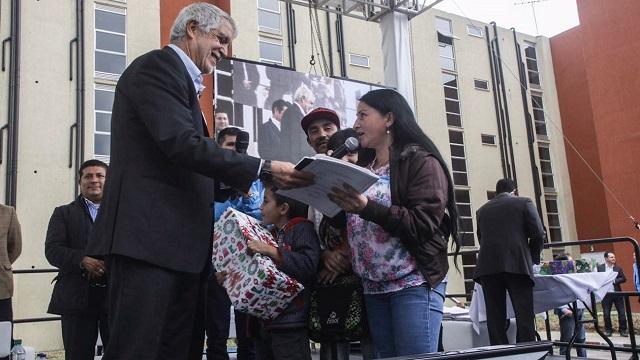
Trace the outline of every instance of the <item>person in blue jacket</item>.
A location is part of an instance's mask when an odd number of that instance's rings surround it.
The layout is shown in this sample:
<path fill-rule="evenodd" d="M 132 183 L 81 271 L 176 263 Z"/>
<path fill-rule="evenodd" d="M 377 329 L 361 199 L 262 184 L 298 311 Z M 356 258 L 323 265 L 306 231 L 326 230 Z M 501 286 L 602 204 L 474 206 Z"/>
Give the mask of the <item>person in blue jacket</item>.
<path fill-rule="evenodd" d="M 227 342 L 230 325 L 230 311 L 231 303 L 224 287 L 219 284 L 214 268 L 209 279 L 208 289 L 206 327 L 207 343 L 207 360 L 229 360 L 227 349 Z M 260 207 L 261 207 L 264 194 L 264 186 L 260 180 L 255 180 L 247 193 L 241 193 L 234 189 L 227 187 L 221 182 L 215 182 L 214 222 L 218 219 L 229 207 L 260 220 L 262 219 Z M 247 326 L 247 315 L 239 312 L 234 312 L 236 330 L 237 360 L 255 360 L 255 349 L 253 341 L 248 335 Z M 246 145 L 238 144 L 237 140 L 241 138 L 248 139 L 248 134 L 239 135 L 245 131 L 236 127 L 226 127 L 218 133 L 216 141 L 221 148 L 242 152 L 246 151 Z"/>

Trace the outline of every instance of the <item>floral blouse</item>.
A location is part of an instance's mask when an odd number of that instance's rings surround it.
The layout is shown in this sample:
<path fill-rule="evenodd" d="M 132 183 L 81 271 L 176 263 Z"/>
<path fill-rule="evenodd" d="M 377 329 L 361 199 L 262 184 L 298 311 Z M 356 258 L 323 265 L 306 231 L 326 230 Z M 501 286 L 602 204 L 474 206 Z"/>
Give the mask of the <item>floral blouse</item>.
<path fill-rule="evenodd" d="M 347 221 L 348 237 L 352 255 L 352 263 L 354 271 L 362 278 L 364 291 L 367 294 L 375 294 L 395 292 L 407 288 L 421 285 L 426 282 L 417 268 L 415 260 L 406 249 L 399 238 L 391 236 L 378 224 L 364 220 L 356 214 L 348 214 Z M 364 196 L 382 205 L 391 206 L 390 169 L 388 165 L 374 171 L 371 163 L 368 168 L 379 176 L 379 180 L 364 192 Z"/>

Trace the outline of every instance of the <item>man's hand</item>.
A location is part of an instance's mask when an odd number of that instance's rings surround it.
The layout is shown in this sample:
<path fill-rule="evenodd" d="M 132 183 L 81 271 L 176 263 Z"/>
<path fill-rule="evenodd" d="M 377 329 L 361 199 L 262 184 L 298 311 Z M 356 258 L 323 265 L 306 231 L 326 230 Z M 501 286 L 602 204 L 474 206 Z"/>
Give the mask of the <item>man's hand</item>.
<path fill-rule="evenodd" d="M 271 164 L 271 170 L 274 183 L 280 189 L 288 189 L 307 186 L 313 184 L 313 175 L 306 172 L 296 170 L 294 165 L 288 162 L 272 161 Z"/>
<path fill-rule="evenodd" d="M 561 317 L 562 318 L 572 317 L 573 316 L 573 312 L 569 309 L 567 308 L 563 310 L 563 313 Z"/>
<path fill-rule="evenodd" d="M 91 257 L 85 256 L 82 260 L 80 266 L 87 271 L 88 277 L 91 280 L 102 277 L 105 273 L 106 269 L 105 264 L 103 260 L 96 259 Z"/>
<path fill-rule="evenodd" d="M 219 285 L 223 285 L 224 280 L 226 279 L 227 273 L 226 271 L 221 271 L 215 273 L 216 280 Z"/>

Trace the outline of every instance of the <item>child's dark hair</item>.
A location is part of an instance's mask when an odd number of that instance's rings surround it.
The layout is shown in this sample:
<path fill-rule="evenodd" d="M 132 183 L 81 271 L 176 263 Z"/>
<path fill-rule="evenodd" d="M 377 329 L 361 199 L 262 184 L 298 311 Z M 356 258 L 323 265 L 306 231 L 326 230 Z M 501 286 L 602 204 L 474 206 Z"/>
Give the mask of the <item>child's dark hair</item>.
<path fill-rule="evenodd" d="M 353 137 L 358 139 L 358 134 L 356 130 L 351 128 L 340 130 L 333 134 L 329 139 L 327 145 L 327 150 L 335 150 L 339 147 L 344 144 L 349 137 Z"/>
<path fill-rule="evenodd" d="M 276 193 L 277 189 L 273 184 L 269 183 L 265 183 L 265 187 L 272 192 L 277 205 L 281 205 L 285 203 L 289 204 L 289 210 L 287 216 L 288 220 L 298 217 L 308 218 L 308 205 L 302 203 L 298 201 L 280 194 Z"/>

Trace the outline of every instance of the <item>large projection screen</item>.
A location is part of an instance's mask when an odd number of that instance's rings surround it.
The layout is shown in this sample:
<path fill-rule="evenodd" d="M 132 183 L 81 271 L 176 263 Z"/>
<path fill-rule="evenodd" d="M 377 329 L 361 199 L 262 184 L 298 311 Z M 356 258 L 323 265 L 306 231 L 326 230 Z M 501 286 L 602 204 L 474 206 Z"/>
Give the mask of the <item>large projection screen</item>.
<path fill-rule="evenodd" d="M 307 87 L 316 98 L 312 108 L 321 107 L 330 108 L 339 114 L 341 121 L 341 128 L 351 127 L 355 120 L 357 100 L 367 92 L 381 86 L 354 81 L 297 72 L 287 68 L 256 63 L 238 59 L 230 59 L 219 62 L 215 74 L 216 91 L 215 98 L 215 111 L 227 113 L 230 125 L 242 128 L 250 134 L 249 154 L 272 160 L 283 160 L 295 163 L 305 156 L 314 154 L 312 148 L 307 144 L 305 135 L 300 125 L 301 114 L 294 108 L 294 94 L 302 87 Z M 272 104 L 279 99 L 285 100 L 290 104 L 284 119 L 294 119 L 277 124 L 273 119 Z"/>

